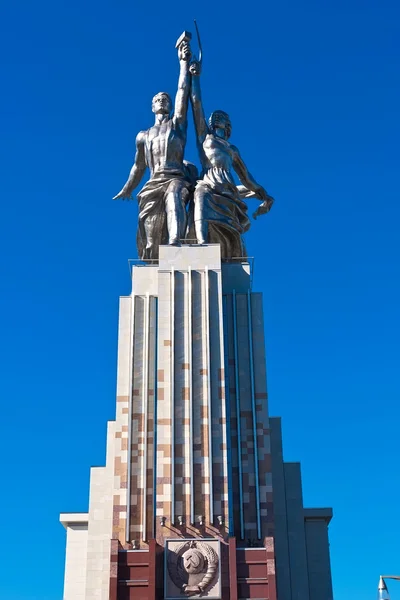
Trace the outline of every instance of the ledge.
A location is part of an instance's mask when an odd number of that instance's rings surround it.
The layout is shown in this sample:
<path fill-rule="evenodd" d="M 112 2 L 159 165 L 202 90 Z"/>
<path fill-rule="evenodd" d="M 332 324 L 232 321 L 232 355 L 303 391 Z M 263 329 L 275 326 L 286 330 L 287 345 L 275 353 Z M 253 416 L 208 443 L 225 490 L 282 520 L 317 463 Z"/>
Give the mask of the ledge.
<path fill-rule="evenodd" d="M 88 513 L 61 513 L 59 520 L 66 530 L 70 525 L 79 525 L 88 524 Z"/>
<path fill-rule="evenodd" d="M 321 520 L 325 521 L 328 526 L 333 516 L 332 508 L 324 508 L 303 508 L 304 520 Z"/>

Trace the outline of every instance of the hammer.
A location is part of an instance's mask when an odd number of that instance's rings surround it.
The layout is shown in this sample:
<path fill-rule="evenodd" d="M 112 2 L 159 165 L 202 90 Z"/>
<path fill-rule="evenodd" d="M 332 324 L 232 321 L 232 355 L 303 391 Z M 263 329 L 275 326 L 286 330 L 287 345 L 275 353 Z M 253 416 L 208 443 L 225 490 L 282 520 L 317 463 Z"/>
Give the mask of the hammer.
<path fill-rule="evenodd" d="M 192 40 L 192 35 L 190 32 L 184 31 L 180 36 L 177 41 L 176 44 L 176 48 L 179 48 L 182 43 L 185 42 L 190 42 L 191 38 Z"/>

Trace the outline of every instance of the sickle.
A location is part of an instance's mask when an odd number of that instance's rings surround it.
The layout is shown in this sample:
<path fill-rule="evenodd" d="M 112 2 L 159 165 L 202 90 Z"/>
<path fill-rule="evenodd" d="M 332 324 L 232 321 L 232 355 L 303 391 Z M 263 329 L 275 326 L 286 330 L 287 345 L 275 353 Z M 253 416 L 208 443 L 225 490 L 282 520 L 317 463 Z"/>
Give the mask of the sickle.
<path fill-rule="evenodd" d="M 194 20 L 198 42 L 199 50 L 199 58 L 198 62 L 200 63 L 201 66 L 202 60 L 202 48 L 199 31 L 196 20 Z"/>

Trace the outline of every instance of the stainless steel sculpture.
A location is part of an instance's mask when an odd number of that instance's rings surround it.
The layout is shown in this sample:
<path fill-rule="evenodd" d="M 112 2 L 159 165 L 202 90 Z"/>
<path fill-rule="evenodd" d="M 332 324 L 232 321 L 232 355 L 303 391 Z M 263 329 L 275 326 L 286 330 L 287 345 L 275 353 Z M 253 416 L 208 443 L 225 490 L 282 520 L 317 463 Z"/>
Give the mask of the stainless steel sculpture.
<path fill-rule="evenodd" d="M 171 116 L 172 104 L 170 96 L 162 91 L 153 98 L 152 109 L 155 114 L 155 125 L 148 130 L 139 132 L 136 139 L 136 155 L 128 180 L 114 199 L 130 198 L 133 191 L 139 184 L 147 167 L 150 171 L 150 178 L 138 194 L 139 210 L 137 237 L 138 257 L 145 260 L 158 260 L 159 246 L 163 244 L 178 245 L 185 236 L 189 239 L 195 238 L 199 244 L 210 243 L 220 243 L 222 259 L 231 259 L 247 256 L 242 236 L 250 227 L 245 198 L 257 198 L 263 202 L 253 214 L 254 218 L 269 211 L 274 200 L 254 179 L 248 170 L 237 148 L 228 141 L 231 133 L 231 124 L 228 114 L 220 110 L 213 112 L 207 122 L 204 113 L 201 95 L 200 81 L 202 50 L 197 25 L 195 21 L 200 51 L 198 60 L 192 57 L 190 46 L 191 34 L 184 31 L 176 43 L 180 65 L 180 72 L 175 103 L 175 112 Z M 187 131 L 187 116 L 189 97 L 192 105 L 199 154 L 202 168 L 200 180 L 196 166 L 184 160 Z M 236 186 L 232 173 L 232 168 L 243 185 Z"/>
<path fill-rule="evenodd" d="M 189 63 L 191 58 L 190 44 L 191 34 L 184 32 L 177 41 L 178 54 L 180 65 L 180 72 L 175 103 L 175 112 L 171 116 L 172 104 L 170 96 L 163 91 L 154 96 L 151 109 L 155 115 L 155 125 L 148 130 L 139 132 L 136 139 L 136 156 L 128 179 L 123 188 L 113 199 L 130 198 L 132 191 L 139 185 L 147 166 L 150 171 L 150 179 L 138 194 L 139 214 L 137 237 L 138 256 L 142 259 L 158 259 L 159 244 L 178 245 L 185 234 L 187 221 L 186 205 L 197 176 L 197 170 L 194 165 L 183 162 L 187 131 L 187 115 L 190 87 Z"/>
<path fill-rule="evenodd" d="M 197 138 L 197 143 L 202 169 L 202 178 L 197 182 L 189 216 L 188 237 L 192 238 L 194 234 L 199 244 L 208 243 L 221 243 L 221 258 L 228 259 L 247 256 L 242 236 L 251 226 L 247 213 L 247 206 L 242 198 L 256 197 L 263 202 L 253 214 L 254 218 L 269 211 L 274 200 L 267 193 L 263 187 L 257 183 L 248 170 L 237 148 L 228 142 L 231 132 L 231 122 L 228 114 L 221 110 L 213 111 L 207 123 L 204 113 L 201 94 L 200 79 L 201 64 L 194 60 L 190 66 L 190 72 L 192 76 L 191 87 L 191 100 Z M 236 186 L 231 172 L 233 168 L 236 172 L 243 186 Z"/>

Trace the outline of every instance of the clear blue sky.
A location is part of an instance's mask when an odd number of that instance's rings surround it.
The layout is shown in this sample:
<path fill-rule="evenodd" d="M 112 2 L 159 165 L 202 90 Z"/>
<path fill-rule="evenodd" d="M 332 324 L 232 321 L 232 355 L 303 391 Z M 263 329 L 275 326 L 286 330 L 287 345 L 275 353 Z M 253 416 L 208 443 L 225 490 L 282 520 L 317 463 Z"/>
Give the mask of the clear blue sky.
<path fill-rule="evenodd" d="M 130 293 L 127 258 L 135 257 L 136 204 L 111 201 L 126 179 L 132 162 L 135 134 L 152 123 L 151 98 L 160 89 L 174 93 L 177 79 L 176 39 L 183 29 L 192 29 L 192 17 L 198 18 L 204 45 L 203 93 L 207 113 L 218 107 L 229 112 L 233 123 L 232 138 L 254 174 L 277 200 L 270 214 L 256 221 L 247 239 L 249 254 L 256 256 L 254 289 L 264 292 L 271 415 L 282 415 L 286 460 L 302 460 L 305 503 L 309 506 L 333 506 L 335 515 L 330 531 L 335 600 L 374 599 L 380 572 L 400 573 L 399 458 L 400 216 L 399 171 L 400 104 L 399 49 L 400 4 L 395 0 L 306 0 L 176 3 L 86 0 L 8 0 L 0 8 L 0 54 L 2 81 L 0 262 L 1 266 L 1 396 L 3 412 L 0 428 L 2 543 L 0 549 L 0 597 L 9 600 L 58 600 L 62 597 L 65 533 L 58 521 L 58 512 L 87 510 L 89 466 L 104 463 L 106 420 L 114 418 L 118 296 Z M 186 158 L 198 162 L 191 128 Z M 390 585 L 392 600 L 400 599 L 400 583 Z"/>

